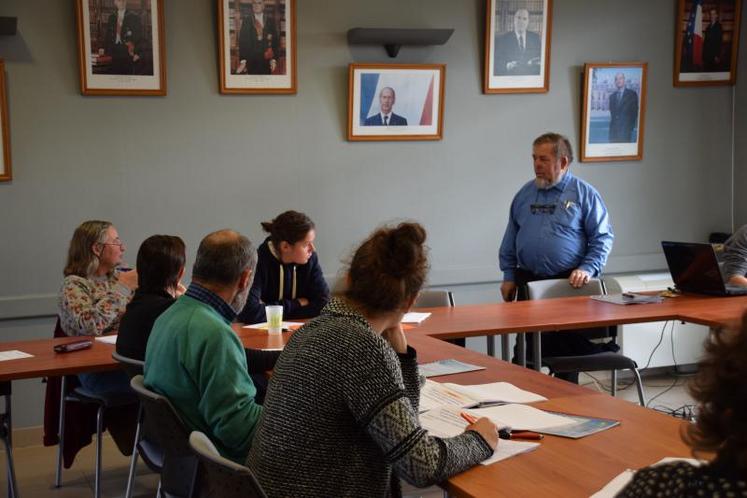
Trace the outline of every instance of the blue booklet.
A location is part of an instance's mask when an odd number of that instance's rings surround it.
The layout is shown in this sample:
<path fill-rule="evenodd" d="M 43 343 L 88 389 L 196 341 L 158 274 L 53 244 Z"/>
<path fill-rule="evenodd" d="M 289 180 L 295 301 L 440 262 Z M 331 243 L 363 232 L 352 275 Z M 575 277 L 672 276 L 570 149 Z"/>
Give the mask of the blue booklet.
<path fill-rule="evenodd" d="M 620 425 L 620 421 L 607 419 L 582 416 L 544 410 L 574 420 L 574 424 L 539 430 L 537 431 L 546 434 L 576 439 L 597 433 L 611 428 Z"/>
<path fill-rule="evenodd" d="M 473 371 L 482 370 L 486 367 L 466 363 L 453 359 L 445 359 L 429 363 L 419 365 L 419 370 L 420 374 L 426 377 L 430 377 L 454 374 Z"/>

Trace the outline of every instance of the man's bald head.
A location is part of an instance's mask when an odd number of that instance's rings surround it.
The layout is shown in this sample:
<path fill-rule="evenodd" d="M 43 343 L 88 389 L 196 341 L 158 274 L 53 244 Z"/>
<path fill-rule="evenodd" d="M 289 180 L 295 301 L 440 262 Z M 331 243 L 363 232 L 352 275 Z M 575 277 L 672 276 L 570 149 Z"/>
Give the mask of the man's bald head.
<path fill-rule="evenodd" d="M 211 232 L 201 241 L 193 268 L 193 278 L 204 283 L 217 284 L 223 286 L 235 284 L 246 269 L 252 270 L 256 264 L 256 252 L 249 239 L 238 232 L 228 229 Z"/>

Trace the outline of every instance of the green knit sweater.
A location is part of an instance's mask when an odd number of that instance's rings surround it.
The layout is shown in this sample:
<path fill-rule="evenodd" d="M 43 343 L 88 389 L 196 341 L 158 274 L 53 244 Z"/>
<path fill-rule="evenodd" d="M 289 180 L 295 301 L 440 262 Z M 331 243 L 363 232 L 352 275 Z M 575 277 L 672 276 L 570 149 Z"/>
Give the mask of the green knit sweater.
<path fill-rule="evenodd" d="M 185 295 L 181 297 L 156 320 L 146 348 L 145 367 L 145 386 L 169 398 L 189 429 L 202 431 L 211 439 L 223 456 L 242 464 L 250 448 L 262 407 L 254 402 L 256 389 L 248 373 L 244 348 L 226 320 L 209 305 Z"/>

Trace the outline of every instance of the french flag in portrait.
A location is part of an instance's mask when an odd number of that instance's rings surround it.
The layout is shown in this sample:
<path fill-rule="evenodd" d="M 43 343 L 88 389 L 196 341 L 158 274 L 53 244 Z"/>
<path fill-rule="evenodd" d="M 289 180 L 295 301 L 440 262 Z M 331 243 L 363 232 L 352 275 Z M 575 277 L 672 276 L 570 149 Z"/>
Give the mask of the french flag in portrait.
<path fill-rule="evenodd" d="M 686 30 L 686 43 L 685 52 L 691 54 L 691 62 L 693 66 L 702 66 L 703 62 L 703 17 L 702 0 L 694 0 L 690 13 Z"/>
<path fill-rule="evenodd" d="M 431 126 L 433 122 L 433 106 L 434 76 L 430 74 L 411 74 L 407 75 L 382 73 L 361 73 L 360 104 L 359 124 L 363 125 L 366 119 L 380 113 L 379 94 L 384 87 L 391 87 L 395 92 L 395 102 L 392 112 L 405 118 L 409 126 Z"/>

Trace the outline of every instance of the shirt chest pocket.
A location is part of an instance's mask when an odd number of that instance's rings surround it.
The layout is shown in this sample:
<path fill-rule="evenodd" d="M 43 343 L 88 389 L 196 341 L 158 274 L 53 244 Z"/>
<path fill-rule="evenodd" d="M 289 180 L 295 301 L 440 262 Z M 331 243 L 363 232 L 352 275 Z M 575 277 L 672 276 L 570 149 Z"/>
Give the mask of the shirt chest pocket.
<path fill-rule="evenodd" d="M 558 229 L 566 231 L 574 231 L 582 229 L 581 216 L 581 210 L 577 203 L 570 201 L 560 201 L 558 204 L 553 217 L 553 225 Z"/>

